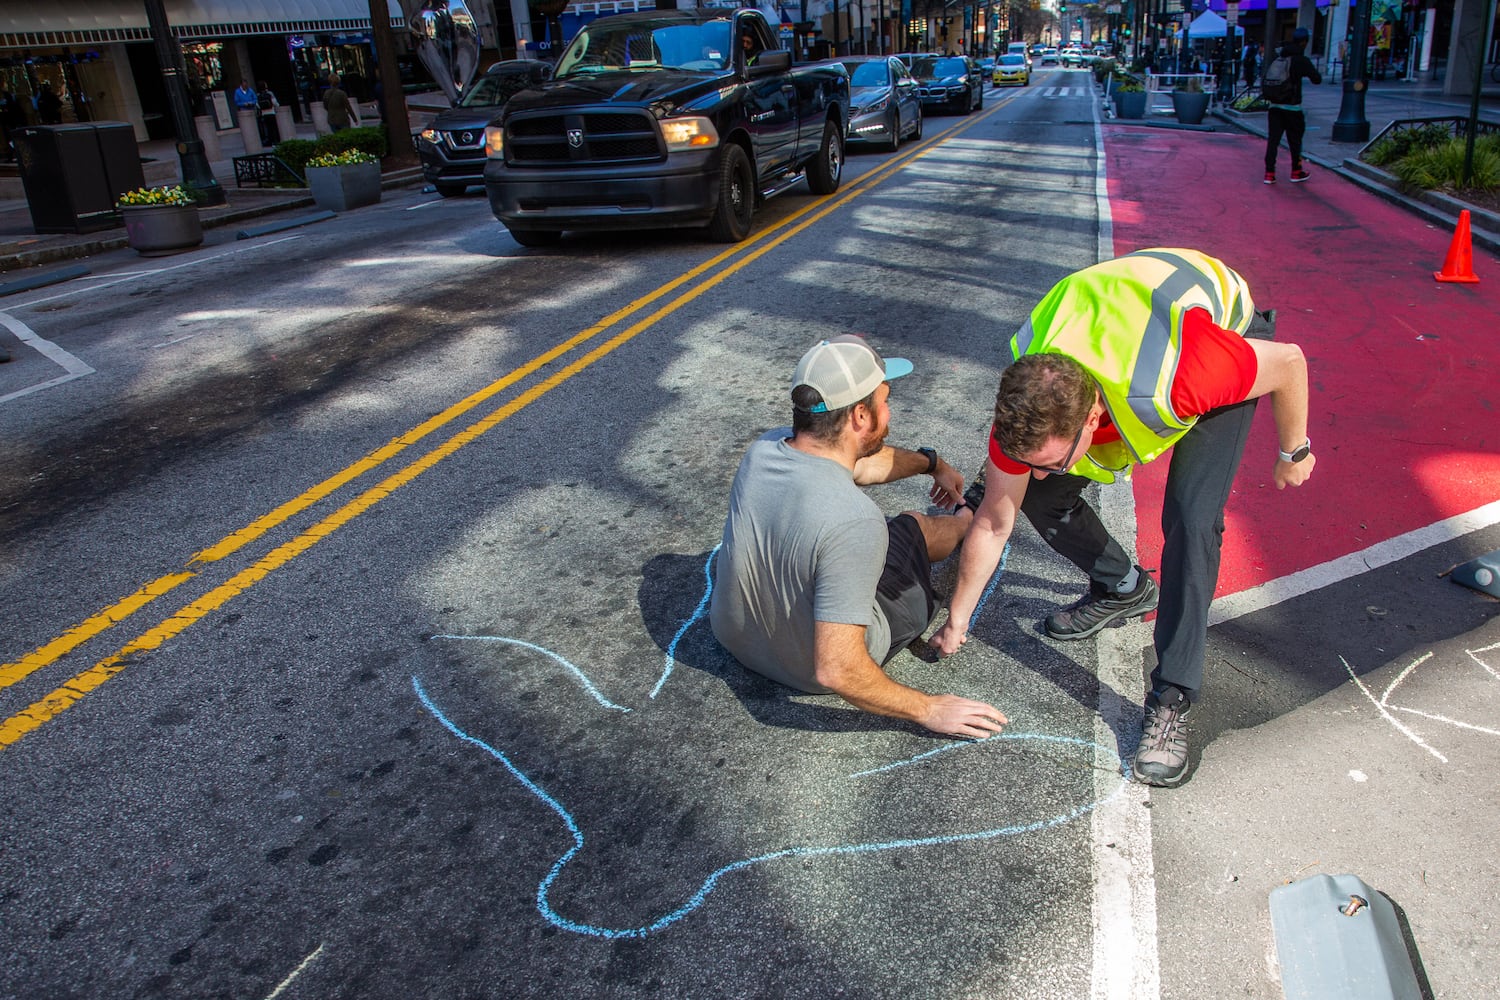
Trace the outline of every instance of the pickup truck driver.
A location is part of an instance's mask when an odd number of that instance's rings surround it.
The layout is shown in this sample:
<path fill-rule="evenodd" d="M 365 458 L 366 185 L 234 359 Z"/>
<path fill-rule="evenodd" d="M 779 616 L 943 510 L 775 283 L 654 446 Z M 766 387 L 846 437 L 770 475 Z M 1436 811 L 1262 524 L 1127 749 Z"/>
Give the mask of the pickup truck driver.
<path fill-rule="evenodd" d="M 818 343 L 798 363 L 792 384 L 793 426 L 768 432 L 750 445 L 733 480 L 722 545 L 715 563 L 709 622 L 717 638 L 744 666 L 771 679 L 808 693 L 836 693 L 863 711 L 910 720 L 938 733 L 980 738 L 999 732 L 1008 719 L 991 705 L 951 695 L 931 695 L 895 682 L 881 666 L 928 628 L 936 605 L 930 578 L 931 562 L 948 557 L 967 529 L 983 493 L 972 488 L 966 495 L 962 476 L 929 448 L 909 451 L 884 444 L 890 422 L 888 381 L 913 370 L 905 359 L 884 359 L 859 336 L 843 336 Z M 940 506 L 959 508 L 953 516 L 907 512 L 889 520 L 858 487 L 916 476 L 932 476 L 931 498 Z"/>

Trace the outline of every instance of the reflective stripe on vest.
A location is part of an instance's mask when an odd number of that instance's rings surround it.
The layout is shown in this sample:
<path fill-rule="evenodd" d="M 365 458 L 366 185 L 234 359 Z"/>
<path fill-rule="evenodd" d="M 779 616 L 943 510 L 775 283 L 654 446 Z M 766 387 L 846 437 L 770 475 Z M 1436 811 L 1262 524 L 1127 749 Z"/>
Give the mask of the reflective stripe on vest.
<path fill-rule="evenodd" d="M 1140 251 L 1081 270 L 1059 282 L 1038 304 L 1011 342 L 1013 359 L 1032 353 L 1061 353 L 1079 362 L 1098 382 L 1104 402 L 1126 448 L 1094 448 L 1100 454 L 1081 457 L 1072 472 L 1108 482 L 1131 461 L 1146 462 L 1163 453 L 1196 422 L 1197 417 L 1178 417 L 1169 398 L 1180 354 L 1181 317 L 1187 310 L 1200 307 L 1208 310 L 1215 325 L 1243 335 L 1254 314 L 1253 302 L 1243 278 L 1220 261 L 1194 250 L 1162 248 Z"/>

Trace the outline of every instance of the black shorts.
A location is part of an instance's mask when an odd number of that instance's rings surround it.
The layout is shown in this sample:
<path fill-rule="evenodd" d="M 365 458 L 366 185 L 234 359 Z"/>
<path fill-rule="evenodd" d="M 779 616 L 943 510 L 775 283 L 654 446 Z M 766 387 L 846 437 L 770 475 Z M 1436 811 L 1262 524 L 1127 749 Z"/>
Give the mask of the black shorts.
<path fill-rule="evenodd" d="M 887 617 L 891 635 L 891 646 L 881 662 L 888 662 L 893 656 L 926 631 L 934 616 L 937 602 L 932 588 L 930 559 L 920 525 L 909 515 L 903 514 L 888 520 L 888 549 L 884 568 L 877 587 L 877 602 Z"/>

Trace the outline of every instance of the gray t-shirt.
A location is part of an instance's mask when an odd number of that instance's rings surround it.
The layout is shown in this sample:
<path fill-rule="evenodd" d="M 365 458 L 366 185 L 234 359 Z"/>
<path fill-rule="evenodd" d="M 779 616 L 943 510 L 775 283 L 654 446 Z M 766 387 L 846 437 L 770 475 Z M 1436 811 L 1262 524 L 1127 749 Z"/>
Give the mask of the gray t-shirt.
<path fill-rule="evenodd" d="M 814 622 L 819 621 L 866 626 L 865 641 L 873 659 L 883 661 L 891 644 L 890 627 L 875 598 L 887 551 L 887 522 L 876 504 L 855 485 L 851 472 L 839 463 L 800 452 L 786 443 L 792 430 L 781 427 L 762 436 L 745 453 L 732 486 L 722 546 L 715 563 L 710 619 L 715 636 L 746 668 L 805 692 L 828 693 L 814 678 Z"/>

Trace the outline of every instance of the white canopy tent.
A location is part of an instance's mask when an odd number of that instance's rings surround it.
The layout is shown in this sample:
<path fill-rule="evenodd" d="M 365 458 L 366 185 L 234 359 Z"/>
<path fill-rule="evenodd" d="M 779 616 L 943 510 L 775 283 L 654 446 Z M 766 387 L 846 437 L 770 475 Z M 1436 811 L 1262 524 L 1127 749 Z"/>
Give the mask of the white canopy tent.
<path fill-rule="evenodd" d="M 1211 10 L 1205 10 L 1187 27 L 1187 36 L 1189 40 L 1212 39 L 1223 39 L 1227 33 L 1227 21 Z M 1234 31 L 1236 37 L 1242 37 L 1244 33 L 1243 28 L 1236 24 Z M 1178 40 L 1184 37 L 1183 31 L 1179 30 L 1175 36 Z"/>

